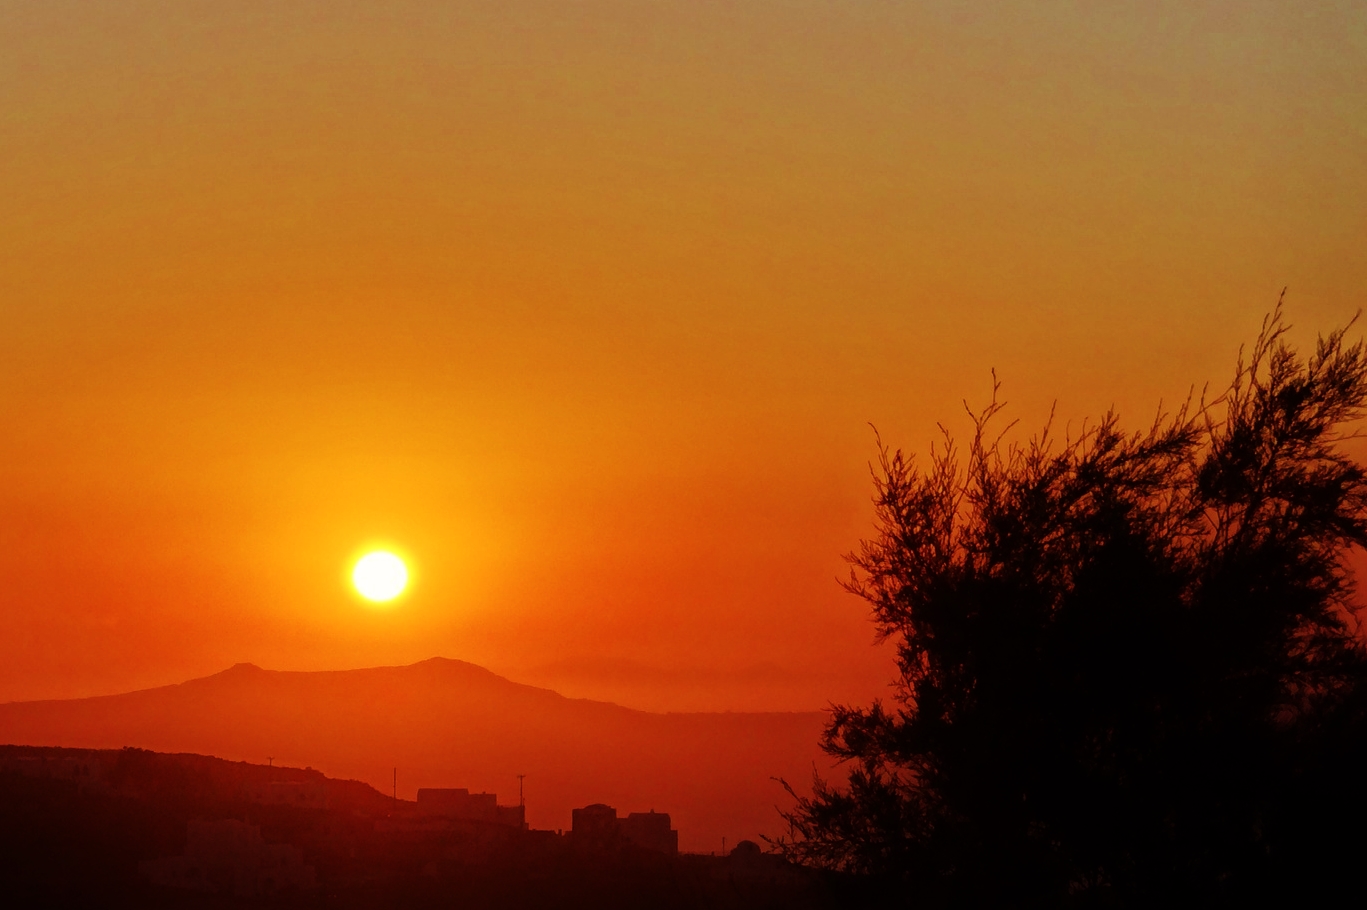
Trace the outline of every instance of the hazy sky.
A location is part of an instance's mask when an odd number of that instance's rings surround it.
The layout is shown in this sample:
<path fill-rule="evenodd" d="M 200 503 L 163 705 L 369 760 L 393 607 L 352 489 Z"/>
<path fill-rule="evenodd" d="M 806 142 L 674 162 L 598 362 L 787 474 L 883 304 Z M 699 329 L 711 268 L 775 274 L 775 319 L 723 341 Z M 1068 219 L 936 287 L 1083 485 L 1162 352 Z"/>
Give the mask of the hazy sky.
<path fill-rule="evenodd" d="M 961 429 L 962 399 L 983 403 L 994 367 L 1023 426 L 1036 426 L 1055 400 L 1065 423 L 1116 406 L 1138 424 L 1196 384 L 1223 381 L 1283 285 L 1300 340 L 1348 320 L 1367 299 L 1367 11 L 1363 2 L 960 2 L 627 0 L 358 2 L 0 1 L 0 700 L 115 691 L 206 674 L 242 660 L 280 669 L 341 668 L 456 656 L 530 682 L 647 708 L 804 708 L 877 695 L 892 669 L 858 602 L 837 588 L 842 558 L 870 528 L 872 422 L 889 442 L 924 453 L 939 419 Z M 347 561 L 375 540 L 403 548 L 416 572 L 411 596 L 391 611 L 367 609 L 346 588 Z"/>

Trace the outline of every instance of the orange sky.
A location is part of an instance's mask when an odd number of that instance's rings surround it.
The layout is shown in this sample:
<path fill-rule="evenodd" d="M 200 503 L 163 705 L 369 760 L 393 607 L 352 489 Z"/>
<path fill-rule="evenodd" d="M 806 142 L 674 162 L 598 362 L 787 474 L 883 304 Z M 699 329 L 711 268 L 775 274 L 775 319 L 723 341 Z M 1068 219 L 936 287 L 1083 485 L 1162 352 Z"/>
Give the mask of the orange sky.
<path fill-rule="evenodd" d="M 367 3 L 3 0 L 0 12 L 0 700 L 111 692 L 207 674 L 242 660 L 280 669 L 343 668 L 457 656 L 525 681 L 646 708 L 805 708 L 878 694 L 892 669 L 859 604 L 836 588 L 841 558 L 869 528 L 870 421 L 893 443 L 924 452 L 937 419 L 959 420 L 961 398 L 983 401 L 995 366 L 1017 417 L 1034 427 L 1055 399 L 1065 422 L 1117 406 L 1138 424 L 1194 383 L 1221 382 L 1284 284 L 1300 338 L 1351 318 L 1367 286 L 1367 6 L 1353 2 L 1016 3 L 627 0 Z M 364 608 L 343 583 L 348 560 L 368 541 L 391 541 L 413 556 L 413 593 L 389 612 Z"/>

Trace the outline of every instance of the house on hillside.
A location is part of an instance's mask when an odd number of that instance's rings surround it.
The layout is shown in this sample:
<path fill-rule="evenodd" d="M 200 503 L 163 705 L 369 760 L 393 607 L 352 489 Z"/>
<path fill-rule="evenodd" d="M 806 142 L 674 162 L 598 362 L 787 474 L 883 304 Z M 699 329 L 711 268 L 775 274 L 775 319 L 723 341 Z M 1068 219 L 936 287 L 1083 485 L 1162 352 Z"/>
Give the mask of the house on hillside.
<path fill-rule="evenodd" d="M 482 822 L 513 827 L 519 829 L 526 829 L 524 806 L 501 806 L 497 804 L 496 793 L 470 793 L 466 788 L 420 788 L 417 793 L 417 812 L 422 816 L 472 822 Z"/>

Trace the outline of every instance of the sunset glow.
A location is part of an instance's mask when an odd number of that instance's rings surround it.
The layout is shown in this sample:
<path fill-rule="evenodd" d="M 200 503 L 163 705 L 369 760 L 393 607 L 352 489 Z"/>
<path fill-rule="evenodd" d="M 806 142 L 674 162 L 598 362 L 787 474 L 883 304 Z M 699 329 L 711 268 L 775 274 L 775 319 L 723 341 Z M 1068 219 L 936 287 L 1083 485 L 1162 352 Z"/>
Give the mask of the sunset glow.
<path fill-rule="evenodd" d="M 0 577 L 0 701 L 106 694 L 208 675 L 242 660 L 297 671 L 414 663 L 442 653 L 560 692 L 654 710 L 810 710 L 882 696 L 893 649 L 873 646 L 865 608 L 834 583 L 872 520 L 867 471 L 875 436 L 920 453 L 989 394 L 994 368 L 1020 427 L 1038 427 L 1056 404 L 1059 433 L 1113 407 L 1130 418 L 1226 378 L 1230 364 L 1284 286 L 1297 341 L 1353 317 L 1367 288 L 1367 180 L 1360 124 L 1367 123 L 1367 4 L 1174 4 L 884 3 L 478 0 L 319 4 L 23 1 L 0 16 L 0 188 Z M 421 555 L 400 610 L 362 610 L 350 585 L 358 545 L 380 533 Z"/>
<path fill-rule="evenodd" d="M 1252 895 L 1277 850 L 1340 869 L 1367 853 L 1367 838 L 1319 853 L 1265 819 L 1295 818 L 1328 833 L 1301 790 L 1356 786 L 1367 755 L 1367 622 L 1367 557 L 1367 358 L 1367 147 L 1367 0 L 1125 2 L 781 0 L 232 0 L 0 0 L 0 822 L 0 885 L 34 837 L 8 817 L 21 804 L 56 857 L 45 888 L 77 879 L 58 823 L 73 792 L 98 816 L 162 780 L 166 804 L 137 804 L 147 838 L 112 843 L 101 863 L 130 884 L 144 862 L 228 883 L 190 847 L 200 822 L 226 823 L 263 887 L 287 842 L 320 875 L 305 907 L 366 885 L 414 877 L 385 907 L 481 894 L 472 856 L 515 886 L 535 864 L 479 851 L 504 839 L 609 897 L 620 892 L 580 856 L 675 837 L 684 871 L 749 906 L 825 907 L 745 891 L 786 881 L 789 859 L 862 875 L 884 859 L 968 879 L 995 855 L 1022 889 L 1053 875 L 1119 906 L 1122 882 L 1195 880 L 1175 857 L 1245 869 Z M 1293 766 L 1272 733 L 1333 744 L 1300 720 L 1312 696 L 1352 747 Z M 1358 376 L 1363 394 L 1316 411 L 1313 378 Z M 824 812 L 847 794 L 890 832 Z M 1214 870 L 1210 894 L 1239 903 L 1233 871 Z M 1063 906 L 991 895 L 952 906 Z M 1331 529 L 1298 549 L 1287 526 Z M 1280 408 L 1238 410 L 1275 386 Z M 189 790 L 233 818 L 201 818 Z M 1276 437 L 1324 423 L 1342 436 Z M 1269 385 L 1299 360 L 1305 384 Z M 1352 827 L 1367 833 L 1367 783 Z M 1257 548 L 1287 539 L 1282 564 Z"/>

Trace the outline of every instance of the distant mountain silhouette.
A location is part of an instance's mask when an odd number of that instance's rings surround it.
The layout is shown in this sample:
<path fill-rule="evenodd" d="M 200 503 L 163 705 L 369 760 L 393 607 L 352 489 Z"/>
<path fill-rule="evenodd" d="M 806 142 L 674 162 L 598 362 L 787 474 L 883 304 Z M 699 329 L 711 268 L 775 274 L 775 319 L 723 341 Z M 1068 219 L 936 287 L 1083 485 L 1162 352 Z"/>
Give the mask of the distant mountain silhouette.
<path fill-rule="evenodd" d="M 105 748 L 132 746 L 167 752 L 195 752 L 231 759 L 315 767 L 330 775 L 361 779 L 388 793 L 394 766 L 398 768 L 400 796 L 423 786 L 452 786 L 497 792 L 502 803 L 516 803 L 518 774 L 526 774 L 528 821 L 535 827 L 568 828 L 571 808 L 601 801 L 627 811 L 655 809 L 672 813 L 683 850 L 706 851 L 780 829 L 781 821 L 774 807 L 787 799 L 772 777 L 808 781 L 814 763 L 827 767 L 816 746 L 823 723 L 822 713 L 649 713 L 602 702 L 567 698 L 550 690 L 519 684 L 467 662 L 435 658 L 409 666 L 325 672 L 281 672 L 242 663 L 215 675 L 178 684 L 112 696 L 0 704 L 0 743 Z"/>

